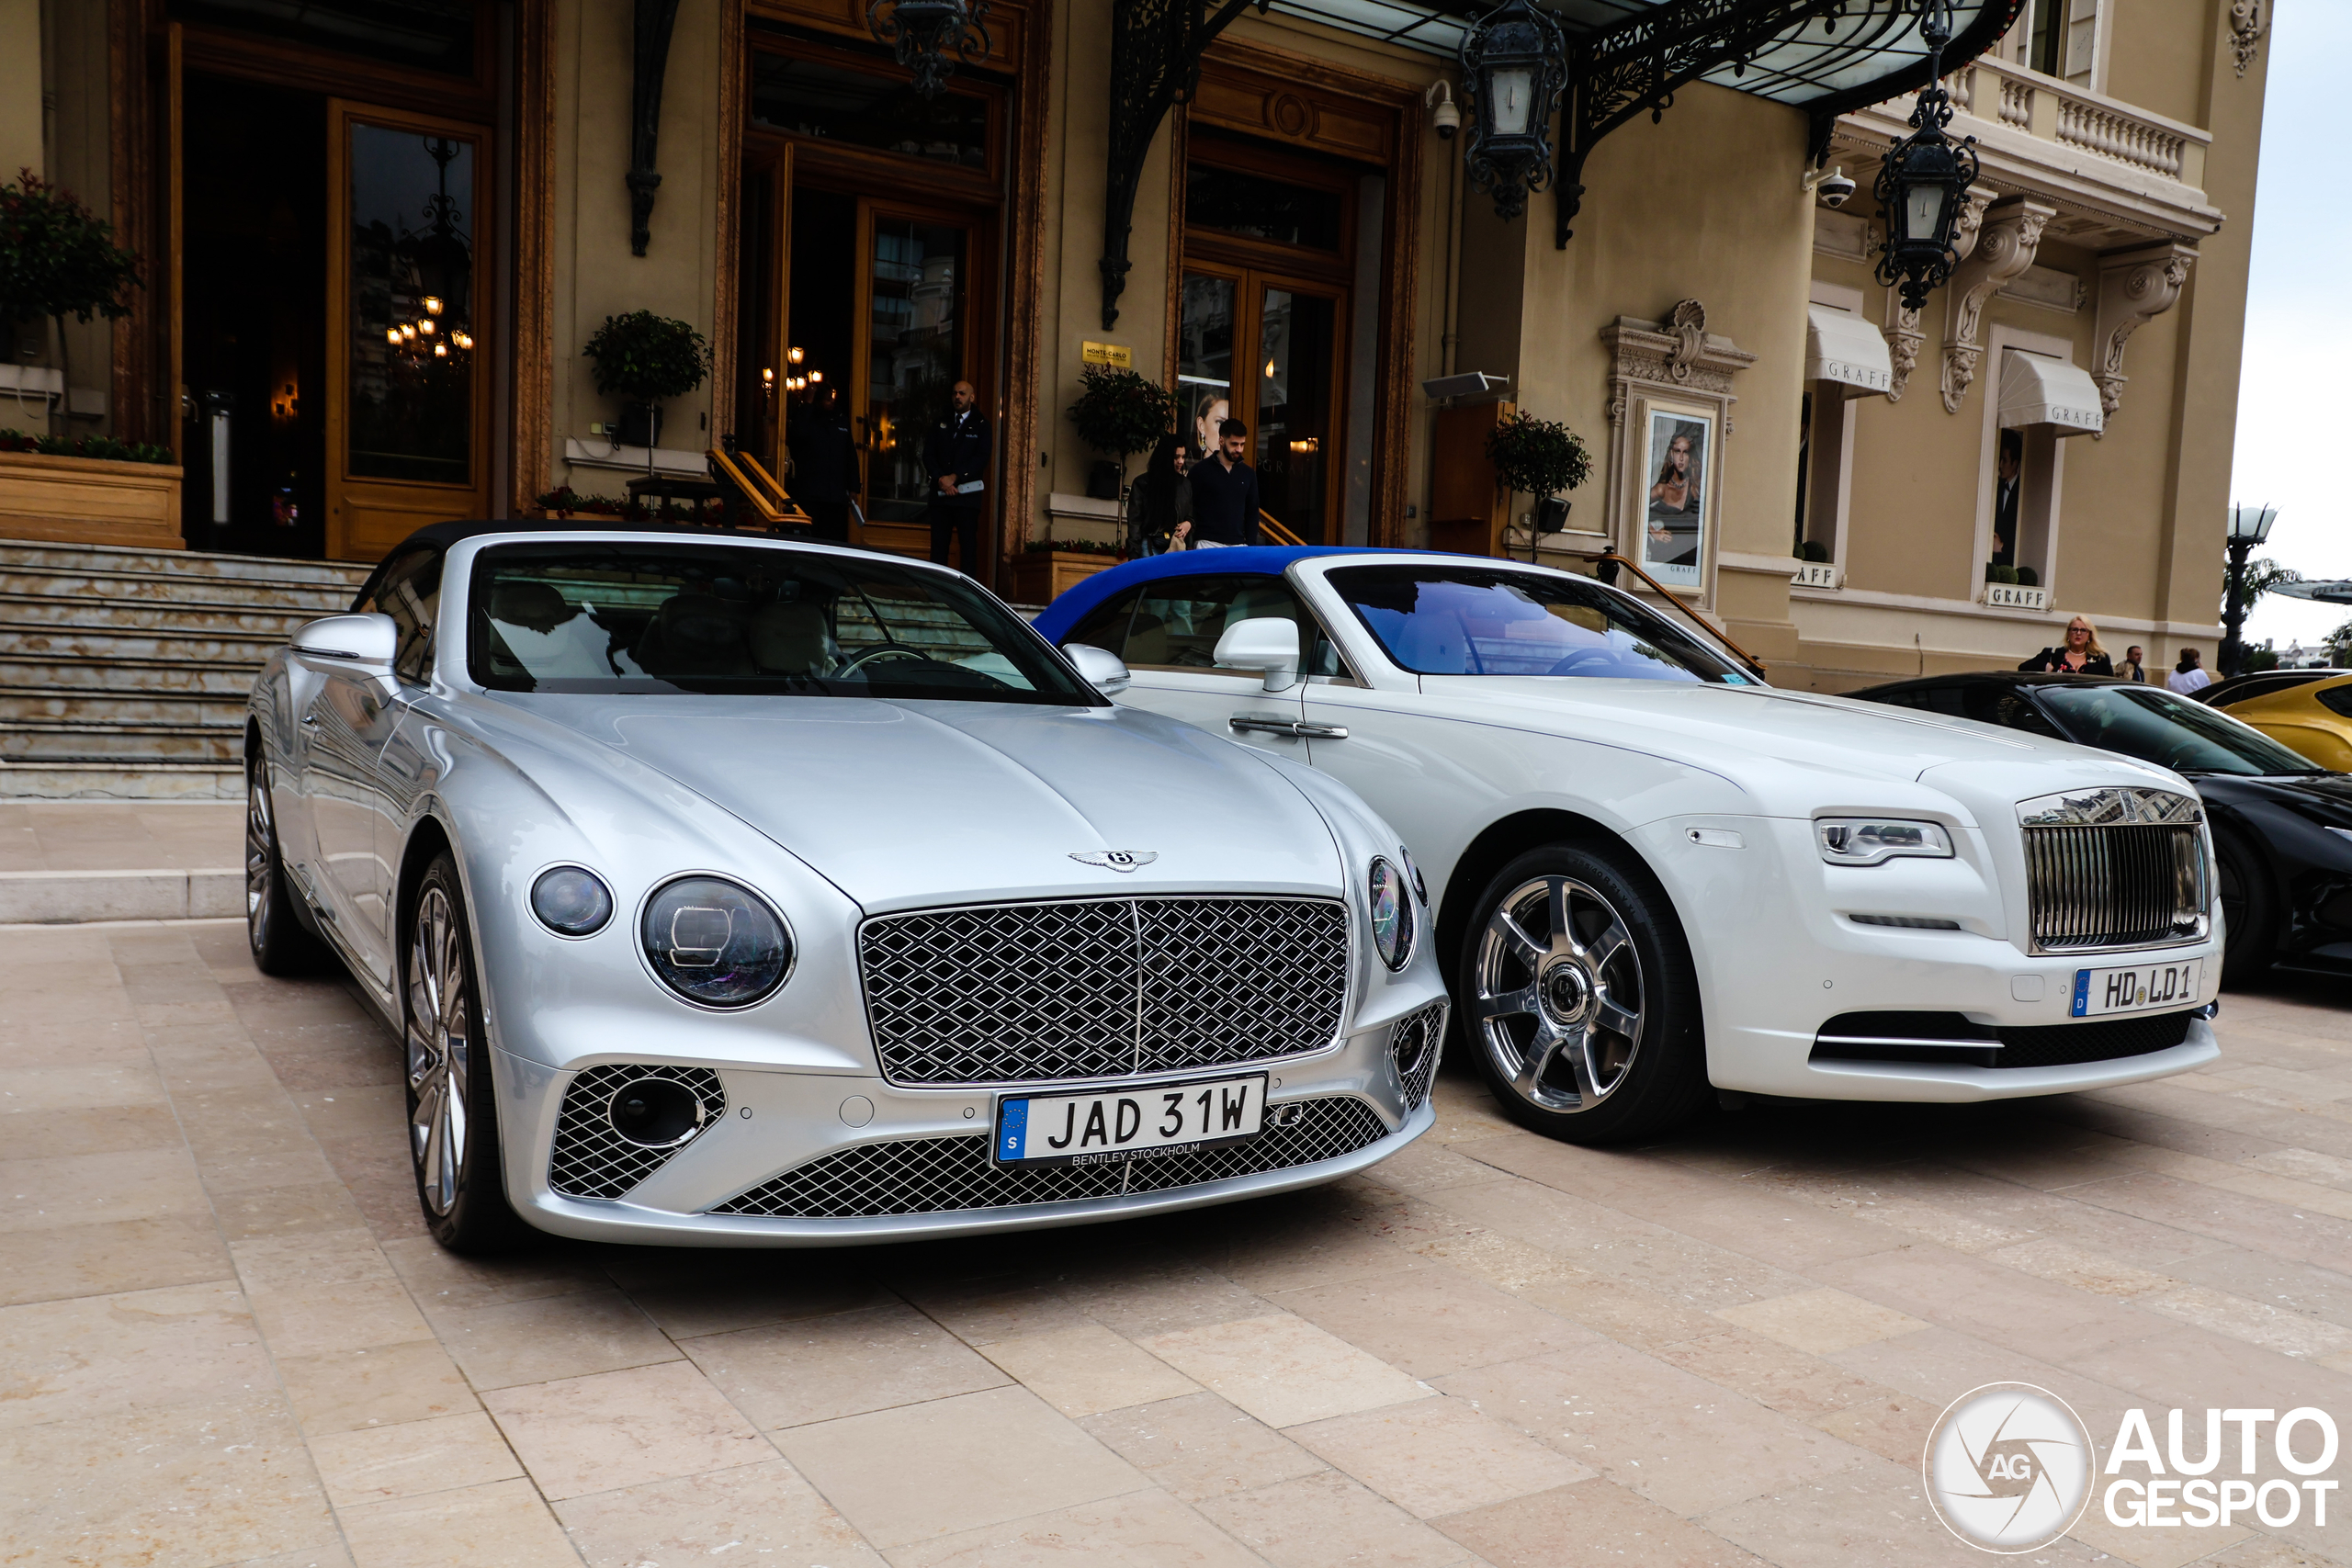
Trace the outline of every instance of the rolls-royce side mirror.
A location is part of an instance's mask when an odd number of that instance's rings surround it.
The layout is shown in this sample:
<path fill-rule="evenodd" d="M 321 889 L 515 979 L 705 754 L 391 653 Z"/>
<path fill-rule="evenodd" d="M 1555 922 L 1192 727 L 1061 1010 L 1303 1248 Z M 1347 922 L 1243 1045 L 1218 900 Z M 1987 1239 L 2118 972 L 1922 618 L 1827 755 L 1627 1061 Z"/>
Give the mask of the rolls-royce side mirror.
<path fill-rule="evenodd" d="M 1068 646 L 1062 649 L 1081 676 L 1106 696 L 1114 696 L 1127 688 L 1131 680 L 1130 671 L 1119 656 L 1099 647 L 1080 643 Z"/>
<path fill-rule="evenodd" d="M 397 650 L 399 634 L 397 626 L 390 616 L 377 612 L 327 616 L 303 625 L 294 632 L 290 644 L 296 653 L 309 659 L 349 664 L 371 673 L 389 672 Z"/>
<path fill-rule="evenodd" d="M 1219 667 L 1263 671 L 1263 688 L 1272 694 L 1285 691 L 1297 682 L 1300 661 L 1300 643 L 1297 622 L 1285 617 L 1254 617 L 1230 625 L 1221 636 L 1214 652 L 1214 662 Z"/>

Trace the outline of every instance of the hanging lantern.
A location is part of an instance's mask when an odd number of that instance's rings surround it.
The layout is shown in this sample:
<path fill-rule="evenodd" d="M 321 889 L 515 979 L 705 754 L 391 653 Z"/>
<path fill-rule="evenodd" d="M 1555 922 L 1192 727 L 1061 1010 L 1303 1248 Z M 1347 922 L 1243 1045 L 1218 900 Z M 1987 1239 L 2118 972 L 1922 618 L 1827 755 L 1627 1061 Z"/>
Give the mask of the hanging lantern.
<path fill-rule="evenodd" d="M 1940 55 L 1951 36 L 1951 0 L 1921 0 L 1920 33 L 1928 49 L 1929 77 L 1910 115 L 1911 135 L 1894 142 L 1885 155 L 1874 189 L 1888 231 L 1876 271 L 1881 284 L 1898 288 L 1905 309 L 1922 310 L 1928 293 L 1947 282 L 1958 262 L 1953 235 L 1969 190 L 1979 175 L 1974 137 L 1955 141 L 1946 130 L 1954 111 L 1940 78 Z"/>
<path fill-rule="evenodd" d="M 1465 98 L 1476 116 L 1464 152 L 1472 186 L 1493 194 L 1497 215 L 1507 221 L 1522 215 L 1528 194 L 1546 188 L 1553 175 L 1551 120 L 1566 79 L 1566 46 L 1563 30 L 1547 11 L 1527 0 L 1507 0 L 1464 33 L 1460 54 Z"/>
<path fill-rule="evenodd" d="M 947 53 L 951 50 L 966 63 L 978 62 L 992 51 L 992 39 L 984 24 L 989 0 L 870 0 L 866 12 L 870 33 L 877 42 L 892 47 L 899 63 L 911 72 L 915 93 L 927 99 L 939 96 L 955 67 Z"/>

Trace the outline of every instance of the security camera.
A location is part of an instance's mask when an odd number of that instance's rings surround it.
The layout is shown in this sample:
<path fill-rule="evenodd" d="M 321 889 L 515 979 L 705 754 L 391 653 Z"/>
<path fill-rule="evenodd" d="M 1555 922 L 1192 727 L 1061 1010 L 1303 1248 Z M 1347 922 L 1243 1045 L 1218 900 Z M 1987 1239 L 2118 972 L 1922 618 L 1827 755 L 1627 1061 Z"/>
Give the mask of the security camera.
<path fill-rule="evenodd" d="M 1430 107 L 1431 127 L 1442 141 L 1452 141 L 1462 124 L 1462 114 L 1453 100 L 1450 85 L 1442 79 L 1432 83 L 1424 96 L 1424 104 Z"/>
<path fill-rule="evenodd" d="M 1804 175 L 1804 187 L 1813 192 L 1823 204 L 1834 209 L 1842 207 L 1853 195 L 1858 187 L 1856 182 L 1844 175 L 1842 165 L 1826 173 L 1815 173 Z"/>

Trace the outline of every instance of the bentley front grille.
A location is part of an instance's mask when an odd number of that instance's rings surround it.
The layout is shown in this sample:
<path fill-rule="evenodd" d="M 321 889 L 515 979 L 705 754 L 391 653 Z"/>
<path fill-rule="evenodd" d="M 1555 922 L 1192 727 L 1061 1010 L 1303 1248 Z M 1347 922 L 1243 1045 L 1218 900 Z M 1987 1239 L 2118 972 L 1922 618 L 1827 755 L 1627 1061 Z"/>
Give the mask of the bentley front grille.
<path fill-rule="evenodd" d="M 1065 900 L 919 911 L 872 918 L 860 930 L 860 953 L 869 1019 L 885 1077 L 903 1086 L 963 1085 L 1088 1079 L 1261 1061 L 1318 1051 L 1334 1043 L 1344 1015 L 1349 973 L 1348 915 L 1340 902 L 1317 897 L 1163 897 Z"/>
<path fill-rule="evenodd" d="M 617 1199 L 626 1194 L 725 1114 L 727 1100 L 719 1077 L 709 1069 L 656 1065 L 619 1064 L 585 1068 L 568 1086 L 561 1106 L 550 1155 L 549 1186 L 557 1193 L 576 1198 Z M 630 1140 L 614 1123 L 611 1102 L 618 1089 L 647 1078 L 675 1082 L 693 1095 L 701 1113 L 685 1134 L 654 1146 Z"/>
<path fill-rule="evenodd" d="M 1351 1097 L 1337 1097 L 1272 1106 L 1271 1115 L 1288 1116 L 1249 1142 L 1184 1154 L 1102 1165 L 1029 1167 L 992 1163 L 987 1135 L 963 1135 L 867 1144 L 819 1157 L 710 1210 L 715 1214 L 786 1218 L 858 1218 L 1017 1207 L 1160 1191 L 1308 1165 L 1357 1152 L 1388 1135 L 1389 1130 L 1367 1102 Z"/>
<path fill-rule="evenodd" d="M 2200 940 L 2210 929 L 2208 859 L 2198 801 L 2171 792 L 2118 787 L 2025 801 L 2019 807 L 2025 850 L 2034 951 L 2050 952 L 2137 947 Z"/>

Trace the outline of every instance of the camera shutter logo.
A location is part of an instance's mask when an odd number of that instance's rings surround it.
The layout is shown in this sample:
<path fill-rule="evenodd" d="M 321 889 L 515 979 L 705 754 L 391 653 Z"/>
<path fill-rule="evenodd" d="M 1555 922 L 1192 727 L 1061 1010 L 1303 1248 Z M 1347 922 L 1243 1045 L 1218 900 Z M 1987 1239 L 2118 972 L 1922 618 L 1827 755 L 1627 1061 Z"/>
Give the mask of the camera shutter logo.
<path fill-rule="evenodd" d="M 1943 1412 L 1927 1442 L 1922 1470 L 1930 1504 L 1942 1524 L 1965 1543 L 1996 1554 L 2023 1553 L 2048 1546 L 2073 1527 L 2090 1500 L 2096 1456 L 2087 1429 L 2064 1400 L 2032 1384 L 2005 1382 L 1984 1385 L 1963 1395 Z"/>

